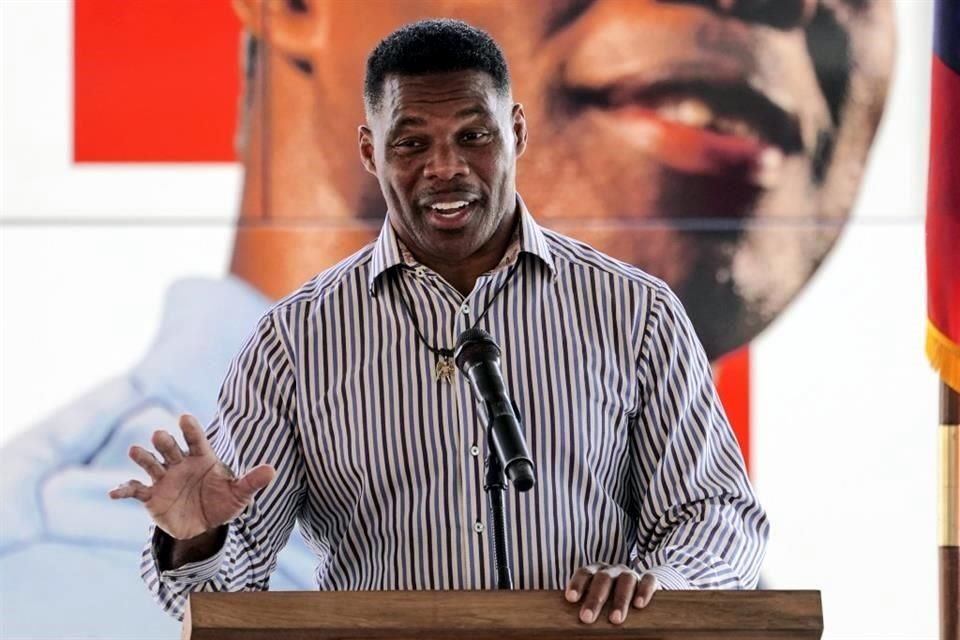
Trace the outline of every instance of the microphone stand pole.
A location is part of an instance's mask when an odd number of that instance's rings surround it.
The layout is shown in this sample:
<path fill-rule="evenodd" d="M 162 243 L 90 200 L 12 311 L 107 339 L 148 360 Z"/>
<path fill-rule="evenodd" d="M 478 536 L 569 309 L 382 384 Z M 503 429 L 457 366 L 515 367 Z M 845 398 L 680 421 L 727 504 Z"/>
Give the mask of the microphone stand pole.
<path fill-rule="evenodd" d="M 513 590 L 512 572 L 506 542 L 506 526 L 504 508 L 504 496 L 507 484 L 507 476 L 493 445 L 491 435 L 488 427 L 486 467 L 486 474 L 484 488 L 487 496 L 492 518 L 492 532 L 494 547 L 494 563 L 497 580 L 497 589 L 506 590 Z"/>

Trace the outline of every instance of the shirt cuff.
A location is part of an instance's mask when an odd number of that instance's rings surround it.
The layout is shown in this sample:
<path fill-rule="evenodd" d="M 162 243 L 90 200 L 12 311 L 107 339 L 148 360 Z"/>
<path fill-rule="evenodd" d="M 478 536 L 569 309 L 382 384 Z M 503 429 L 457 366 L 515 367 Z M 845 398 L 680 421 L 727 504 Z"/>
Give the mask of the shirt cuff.
<path fill-rule="evenodd" d="M 181 584 L 194 584 L 209 581 L 217 576 L 228 545 L 227 542 L 231 536 L 230 524 L 224 537 L 224 541 L 220 548 L 209 558 L 202 560 L 185 564 L 177 568 L 164 571 L 160 571 L 159 552 L 162 545 L 171 543 L 173 539 L 160 528 L 155 526 L 152 544 L 152 556 L 157 575 L 164 579 L 169 579 Z"/>
<path fill-rule="evenodd" d="M 663 565 L 647 568 L 638 565 L 637 570 L 641 576 L 648 574 L 655 576 L 659 584 L 659 589 L 668 590 L 690 590 L 695 589 L 685 577 L 672 567 Z"/>

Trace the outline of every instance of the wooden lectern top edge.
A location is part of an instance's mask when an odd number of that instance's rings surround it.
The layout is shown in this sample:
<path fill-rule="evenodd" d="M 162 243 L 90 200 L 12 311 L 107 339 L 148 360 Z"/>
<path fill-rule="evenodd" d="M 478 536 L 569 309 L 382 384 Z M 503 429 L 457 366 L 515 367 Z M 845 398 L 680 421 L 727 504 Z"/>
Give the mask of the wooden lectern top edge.
<path fill-rule="evenodd" d="M 625 624 L 616 627 L 606 620 L 607 608 L 594 625 L 584 625 L 576 618 L 580 606 L 565 602 L 560 591 L 385 591 L 192 593 L 184 623 L 184 638 L 203 640 L 273 638 L 285 640 L 295 638 L 339 639 L 380 638 L 558 638 L 594 638 L 615 636 L 625 638 L 819 638 L 822 632 L 822 611 L 819 591 L 703 591 L 659 591 L 647 609 L 631 611 Z"/>

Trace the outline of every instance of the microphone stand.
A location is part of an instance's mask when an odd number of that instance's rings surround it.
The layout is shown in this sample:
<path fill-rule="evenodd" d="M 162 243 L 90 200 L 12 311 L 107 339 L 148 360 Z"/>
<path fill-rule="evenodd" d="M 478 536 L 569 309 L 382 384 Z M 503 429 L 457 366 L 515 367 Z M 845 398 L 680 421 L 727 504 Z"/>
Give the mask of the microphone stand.
<path fill-rule="evenodd" d="M 504 503 L 506 490 L 508 482 L 507 475 L 493 442 L 492 420 L 487 426 L 487 454 L 485 466 L 486 473 L 484 488 L 487 495 L 492 521 L 492 532 L 494 551 L 494 563 L 497 579 L 497 589 L 504 590 L 513 590 L 513 580 L 511 562 L 507 547 L 507 535 Z M 515 401 L 511 399 L 512 408 L 518 423 L 522 424 L 522 419 Z M 525 492 L 529 487 L 519 490 Z M 487 415 L 493 415 L 489 410 Z"/>
<path fill-rule="evenodd" d="M 507 478 L 503 467 L 493 447 L 489 430 L 488 429 L 487 447 L 488 453 L 486 459 L 486 475 L 484 487 L 487 496 L 492 518 L 492 531 L 494 551 L 494 563 L 497 580 L 497 589 L 506 590 L 513 590 L 512 571 L 506 543 L 506 526 L 504 508 L 504 495 L 507 484 Z"/>
<path fill-rule="evenodd" d="M 524 441 L 520 411 L 515 401 L 507 394 L 499 368 L 501 351 L 488 333 L 473 327 L 460 335 L 454 355 L 456 364 L 469 380 L 478 399 L 485 402 L 487 418 L 487 448 L 484 489 L 487 496 L 492 524 L 493 557 L 498 589 L 512 590 L 513 582 L 507 543 L 504 495 L 509 478 L 518 490 L 525 493 L 535 485 L 535 468 Z"/>

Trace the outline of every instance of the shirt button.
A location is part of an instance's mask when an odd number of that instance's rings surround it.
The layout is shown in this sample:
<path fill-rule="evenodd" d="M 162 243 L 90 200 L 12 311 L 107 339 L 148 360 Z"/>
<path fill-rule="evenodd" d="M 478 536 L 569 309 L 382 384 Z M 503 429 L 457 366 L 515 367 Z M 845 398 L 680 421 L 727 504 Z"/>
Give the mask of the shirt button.
<path fill-rule="evenodd" d="M 477 534 L 482 533 L 484 530 L 484 526 L 482 522 L 478 521 L 474 523 L 474 529 Z"/>
<path fill-rule="evenodd" d="M 468 305 L 464 304 L 465 305 L 461 306 L 460 311 L 465 315 L 470 313 L 470 309 Z"/>
<path fill-rule="evenodd" d="M 478 446 L 474 445 L 470 447 L 470 452 L 472 456 L 478 456 L 479 454 L 479 450 Z"/>

